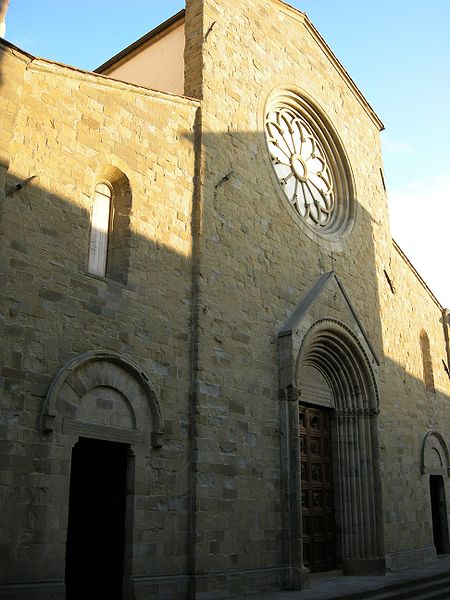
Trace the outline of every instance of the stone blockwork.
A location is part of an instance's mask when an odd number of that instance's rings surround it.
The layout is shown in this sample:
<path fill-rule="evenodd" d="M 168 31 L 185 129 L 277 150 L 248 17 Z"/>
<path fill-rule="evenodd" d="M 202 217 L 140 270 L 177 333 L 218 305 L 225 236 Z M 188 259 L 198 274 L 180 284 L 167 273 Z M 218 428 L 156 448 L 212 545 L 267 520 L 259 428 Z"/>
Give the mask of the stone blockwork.
<path fill-rule="evenodd" d="M 287 558 L 282 554 L 279 456 L 280 452 L 277 349 L 276 332 L 323 272 L 334 270 L 344 285 L 377 353 L 381 353 L 382 341 L 375 262 L 376 240 L 388 238 L 386 203 L 380 175 L 379 124 L 356 96 L 352 87 L 315 32 L 302 15 L 279 2 L 228 1 L 203 3 L 205 36 L 203 56 L 203 144 L 205 171 L 208 175 L 203 184 L 203 217 L 201 315 L 200 331 L 209 332 L 200 343 L 201 380 L 199 384 L 199 505 L 206 508 L 199 513 L 198 526 L 203 535 L 197 547 L 200 570 L 216 568 L 244 572 L 258 565 L 264 567 L 279 566 L 281 574 Z M 352 235 L 345 241 L 345 252 L 335 253 L 324 243 L 313 243 L 292 219 L 273 173 L 263 132 L 265 99 L 274 88 L 295 85 L 316 103 L 331 122 L 347 152 L 357 191 L 357 216 Z M 217 531 L 224 531 L 224 540 L 217 539 Z M 212 573 L 209 590 L 216 585 Z M 242 577 L 242 585 L 253 586 Z"/>
<path fill-rule="evenodd" d="M 278 0 L 206 0 L 189 3 L 193 13 L 203 8 L 203 53 L 193 54 L 187 71 L 202 73 L 202 134 L 205 177 L 202 188 L 203 223 L 200 331 L 208 334 L 201 337 L 200 352 L 198 468 L 200 472 L 198 525 L 201 536 L 197 549 L 200 570 L 222 569 L 245 572 L 255 566 L 287 565 L 281 549 L 280 472 L 275 465 L 279 452 L 278 376 L 275 333 L 323 272 L 336 271 L 380 361 L 380 465 L 384 491 L 387 552 L 393 555 L 412 548 L 411 560 L 428 555 L 431 542 L 428 482 L 420 479 L 418 447 L 428 426 L 430 410 L 422 381 L 418 340 L 413 336 L 403 312 L 393 307 L 383 271 L 396 251 L 392 249 L 386 199 L 381 172 L 380 123 L 307 18 Z M 284 204 L 284 197 L 272 172 L 263 131 L 265 101 L 272 89 L 293 86 L 302 91 L 329 121 L 347 153 L 355 184 L 357 208 L 355 226 L 339 251 L 323 242 L 314 243 L 296 226 Z M 406 263 L 399 267 L 409 282 L 404 294 L 424 308 L 425 323 L 439 315 L 437 308 Z M 418 363 L 406 382 L 402 354 L 384 354 L 390 339 L 397 338 L 404 324 L 403 344 Z M 446 353 L 443 334 L 437 320 L 433 331 L 433 354 L 443 392 L 448 396 L 450 390 L 439 363 Z M 407 511 L 409 520 L 422 522 L 423 533 L 400 523 Z M 407 462 L 414 462 L 417 486 L 410 482 Z M 397 410 L 392 414 L 393 386 L 402 418 L 399 424 Z M 329 313 L 339 313 L 338 301 L 330 300 Z M 388 558 L 388 567 L 403 564 L 401 560 Z M 442 413 L 439 429 L 446 430 L 446 420 Z M 439 397 L 444 412 L 449 398 Z M 208 590 L 216 589 L 212 572 Z M 409 416 L 416 418 L 414 429 L 410 427 Z M 396 423 L 388 434 L 386 422 Z M 225 531 L 223 541 L 217 532 Z M 217 589 L 224 584 L 217 578 Z"/>
<path fill-rule="evenodd" d="M 189 502 L 188 451 L 190 363 L 191 221 L 194 166 L 194 125 L 198 104 L 194 101 L 149 91 L 29 57 L 4 45 L 0 56 L 2 113 L 1 149 L 3 166 L 1 244 L 1 444 L 2 550 L 1 583 L 63 581 L 71 449 L 77 438 L 57 430 L 48 434 L 38 430 L 44 398 L 58 371 L 76 356 L 99 349 L 131 359 L 145 373 L 160 399 L 165 427 L 163 448 L 151 448 L 152 415 L 149 411 L 138 425 L 147 437 L 135 447 L 134 533 L 130 540 L 131 574 L 138 577 L 187 571 L 186 546 Z M 112 167 L 124 173 L 130 182 L 131 196 L 128 285 L 87 274 L 91 206 L 95 182 Z M 98 397 L 98 380 L 90 393 L 87 389 L 78 413 L 64 415 L 97 424 L 128 429 L 132 425 L 122 393 L 107 387 Z M 21 189 L 15 188 L 30 177 L 36 177 Z M 97 409 L 88 411 L 93 401 Z"/>
<path fill-rule="evenodd" d="M 387 251 L 379 262 L 380 300 L 383 330 L 383 353 L 385 357 L 385 366 L 381 383 L 382 395 L 382 409 L 380 423 L 382 444 L 385 516 L 386 546 L 388 557 L 392 552 L 392 566 L 403 566 L 410 553 L 412 563 L 422 556 L 427 557 L 434 554 L 430 515 L 429 476 L 420 472 L 420 457 L 422 445 L 428 431 L 440 432 L 448 445 L 450 378 L 444 367 L 447 363 L 444 329 L 449 327 L 443 321 L 442 308 L 397 246 L 393 244 L 388 247 Z M 420 339 L 422 329 L 426 331 L 430 342 L 431 357 L 435 386 L 435 391 L 426 390 Z M 445 476 L 447 503 L 450 498 L 450 487 Z"/>
<path fill-rule="evenodd" d="M 342 441 L 336 444 L 336 466 L 337 562 L 351 572 L 378 571 L 426 560 L 434 555 L 428 472 L 421 473 L 422 444 L 430 429 L 448 445 L 450 381 L 441 361 L 448 362 L 441 308 L 391 240 L 379 137 L 382 124 L 306 16 L 278 0 L 188 0 L 186 8 L 185 93 L 197 100 L 147 90 L 32 57 L 2 43 L 0 94 L 6 117 L 0 125 L 0 219 L 1 443 L 0 492 L 2 498 L 0 591 L 10 597 L 63 598 L 71 451 L 80 436 L 127 443 L 130 453 L 125 560 L 125 599 L 221 598 L 283 586 L 302 587 L 307 575 L 302 562 L 301 483 L 294 466 L 299 463 L 298 403 L 308 384 L 303 375 L 317 370 Z M 347 236 L 331 242 L 311 235 L 293 219 L 269 156 L 264 132 L 265 100 L 274 89 L 291 88 L 312 104 L 345 151 L 356 202 L 354 224 Z M 131 191 L 125 276 L 115 280 L 92 276 L 87 270 L 94 185 L 109 173 L 126 175 Z M 428 334 L 435 392 L 425 389 L 420 339 L 422 329 Z M 281 339 L 293 322 L 292 344 L 286 353 Z M 335 361 L 328 371 L 324 366 L 325 356 Z M 327 355 L 327 342 L 338 349 Z"/>

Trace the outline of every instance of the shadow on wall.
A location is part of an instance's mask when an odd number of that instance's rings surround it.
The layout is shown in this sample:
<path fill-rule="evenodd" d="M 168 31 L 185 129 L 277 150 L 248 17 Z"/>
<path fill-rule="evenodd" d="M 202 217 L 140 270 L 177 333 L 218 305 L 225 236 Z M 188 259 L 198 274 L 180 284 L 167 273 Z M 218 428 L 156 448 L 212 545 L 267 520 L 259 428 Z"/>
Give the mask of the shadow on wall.
<path fill-rule="evenodd" d="M 166 434 L 161 453 L 147 455 L 141 466 L 150 479 L 144 493 L 150 506 L 148 532 L 166 519 L 149 543 L 150 566 L 142 560 L 136 577 L 187 571 L 186 548 L 195 543 L 196 569 L 200 574 L 286 565 L 281 550 L 280 457 L 277 332 L 323 272 L 336 271 L 379 358 L 383 349 L 372 217 L 359 205 L 356 225 L 345 252 L 332 252 L 313 242 L 293 223 L 288 206 L 268 175 L 264 134 L 232 133 L 202 135 L 203 165 L 198 164 L 193 219 L 186 227 L 203 233 L 193 244 L 198 277 L 192 284 L 193 258 L 153 239 L 167 233 L 177 216 L 153 224 L 154 238 L 140 234 L 136 215 L 153 218 L 136 209 L 149 199 L 149 207 L 165 201 L 164 195 L 148 199 L 133 188 L 129 235 L 125 238 L 130 258 L 121 265 L 128 270 L 128 278 L 109 279 L 88 274 L 91 214 L 76 201 L 78 181 L 66 179 L 67 198 L 52 192 L 33 179 L 35 164 L 44 174 L 52 155 L 38 144 L 32 153 L 33 166 L 23 168 L 24 156 L 16 145 L 9 174 L 2 166 L 0 245 L 2 368 L 1 438 L 6 440 L 2 457 L 11 476 L 2 490 L 5 500 L 2 513 L 8 526 L 3 540 L 6 557 L 0 581 L 13 583 L 43 579 L 63 580 L 71 447 L 44 435 L 37 429 L 43 401 L 56 374 L 70 359 L 89 351 L 103 349 L 132 358 L 161 392 Z M 428 429 L 443 429 L 439 421 L 450 398 L 424 389 L 423 382 L 407 374 L 402 364 L 382 359 L 379 384 L 384 393 L 378 425 L 382 435 L 381 460 L 385 493 L 395 481 L 403 481 L 402 494 L 421 488 L 429 499 L 428 482 L 419 470 L 420 444 Z M 202 533 L 194 543 L 189 525 L 188 442 L 193 286 L 199 293 L 196 318 L 199 366 L 197 408 L 198 463 L 213 483 L 198 487 L 198 500 L 203 509 L 196 526 Z M 419 546 L 432 545 L 431 511 L 418 533 L 415 514 L 400 497 L 386 503 L 384 517 L 387 552 L 412 547 L 409 531 L 416 531 Z M 222 540 L 209 539 L 207 517 L 214 509 L 217 531 L 239 530 L 236 553 L 230 554 Z M 390 380 L 392 389 L 412 400 L 398 416 L 395 399 L 385 394 Z M 184 543 L 174 544 L 162 560 L 166 531 L 177 531 Z M 341 299 L 330 296 L 326 308 L 330 316 L 342 315 Z M 58 532 L 49 560 L 45 560 L 49 531 Z M 62 147 L 58 161 L 77 162 L 75 156 Z M 200 172 L 209 174 L 203 186 L 204 203 L 199 196 Z M 250 534 L 258 526 L 265 534 L 264 550 L 258 537 Z M 53 125 L 42 122 L 42 140 Z M 55 491 L 55 463 L 60 480 Z M 236 495 L 224 494 L 226 489 L 237 489 Z M 337 539 L 343 533 L 337 522 Z M 399 534 L 400 521 L 406 533 Z M 95 177 L 90 191 L 94 197 Z"/>
<path fill-rule="evenodd" d="M 3 216 L 0 226 L 0 258 L 1 298 L 0 329 L 2 338 L 0 380 L 2 398 L 1 415 L 2 460 L 10 476 L 10 483 L 3 487 L 5 530 L 2 542 L 6 555 L 0 570 L 0 583 L 64 579 L 65 544 L 57 541 L 56 531 L 66 527 L 70 469 L 71 435 L 65 443 L 58 434 L 40 434 L 40 416 L 49 387 L 62 367 L 75 357 L 95 350 L 130 358 L 145 374 L 162 396 L 165 432 L 164 447 L 156 452 L 155 459 L 163 468 L 154 467 L 148 475 L 148 505 L 161 506 L 170 500 L 162 491 L 168 486 L 173 507 L 163 516 L 158 508 L 159 520 L 171 522 L 167 527 L 187 539 L 187 500 L 189 493 L 185 456 L 188 442 L 190 373 L 189 368 L 191 269 L 189 258 L 131 232 L 126 245 L 132 257 L 127 284 L 87 273 L 90 236 L 90 214 L 79 205 L 40 187 L 37 178 L 24 185 L 24 178 L 4 173 L 1 197 Z M 49 547 L 46 532 L 55 532 Z M 146 470 L 146 460 L 141 458 L 140 468 Z M 184 559 L 176 556 L 173 563 Z M 176 568 L 167 564 L 171 573 Z M 157 535 L 153 539 L 158 546 Z"/>
<path fill-rule="evenodd" d="M 276 345 L 267 343 L 324 272 L 334 271 L 338 276 L 360 323 L 381 362 L 378 377 L 378 387 L 382 401 L 377 427 L 380 432 L 380 451 L 385 507 L 384 516 L 386 552 L 397 555 L 411 548 L 424 547 L 424 553 L 430 552 L 431 533 L 429 515 L 425 512 L 418 528 L 415 510 L 411 510 L 403 498 L 416 495 L 418 486 L 422 491 L 425 504 L 430 500 L 426 482 L 421 481 L 419 462 L 421 443 L 427 430 L 445 431 L 448 399 L 442 392 L 437 394 L 426 391 L 423 381 L 407 373 L 404 365 L 382 356 L 385 345 L 381 328 L 379 299 L 387 294 L 390 303 L 398 303 L 400 312 L 403 301 L 383 278 L 378 279 L 374 243 L 377 225 L 362 205 L 358 204 L 355 226 L 342 253 L 313 242 L 294 225 L 286 200 L 278 189 L 268 157 L 264 133 L 231 131 L 220 134 L 204 133 L 202 139 L 204 170 L 209 175 L 204 187 L 205 202 L 202 218 L 204 237 L 202 244 L 202 304 L 209 308 L 201 314 L 200 325 L 203 331 L 223 330 L 225 322 L 231 337 L 249 333 L 251 340 L 234 346 L 235 357 L 232 368 L 217 368 L 215 364 L 206 365 L 211 344 L 200 350 L 204 378 L 220 386 L 220 395 L 244 404 L 257 430 L 276 428 L 279 416 L 260 411 L 261 396 L 248 394 L 250 388 L 261 390 L 265 384 L 274 392 L 274 386 L 279 377 Z M 326 297 L 326 306 L 316 306 L 311 317 L 312 321 L 325 317 L 343 318 L 340 295 Z M 421 323 L 416 323 L 398 334 L 405 335 L 405 343 L 415 347 L 420 362 L 419 345 Z M 227 562 L 227 557 L 218 556 L 216 562 L 206 553 L 203 568 L 208 569 L 208 561 L 219 568 L 219 560 Z M 437 345 L 445 358 L 445 343 L 440 329 Z M 279 440 L 268 439 L 263 443 L 279 450 Z M 343 535 L 343 525 L 336 522 L 336 538 Z M 392 492 L 399 481 L 403 482 L 397 497 Z M 257 492 L 255 483 L 255 497 L 264 498 L 268 490 Z M 270 500 L 260 509 L 271 514 Z M 399 523 L 409 523 L 408 527 L 399 532 Z M 401 560 L 394 557 L 391 564 L 395 567 Z M 211 404 L 214 399 L 205 397 L 202 402 Z M 436 372 L 443 369 L 439 361 L 435 366 Z M 337 547 L 338 562 L 342 551 Z M 259 553 L 255 543 L 251 550 Z M 378 228 L 378 233 L 384 234 L 385 230 Z"/>

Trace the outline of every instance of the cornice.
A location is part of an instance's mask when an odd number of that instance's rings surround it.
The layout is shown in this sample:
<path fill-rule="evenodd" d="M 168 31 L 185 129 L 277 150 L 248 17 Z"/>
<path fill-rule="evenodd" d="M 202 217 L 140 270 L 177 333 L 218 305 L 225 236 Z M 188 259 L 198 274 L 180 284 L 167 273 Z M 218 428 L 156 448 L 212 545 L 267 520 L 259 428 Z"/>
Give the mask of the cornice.
<path fill-rule="evenodd" d="M 118 53 L 94 70 L 95 73 L 103 74 L 107 75 L 110 70 L 117 67 L 154 43 L 162 37 L 175 30 L 184 22 L 185 14 L 185 10 L 183 9 L 134 42 Z"/>
<path fill-rule="evenodd" d="M 405 263 L 409 268 L 413 274 L 426 291 L 437 306 L 442 312 L 446 310 L 441 304 L 427 284 L 420 274 L 414 266 L 401 248 L 396 241 L 392 237 L 393 246 L 397 252 L 401 257 Z"/>

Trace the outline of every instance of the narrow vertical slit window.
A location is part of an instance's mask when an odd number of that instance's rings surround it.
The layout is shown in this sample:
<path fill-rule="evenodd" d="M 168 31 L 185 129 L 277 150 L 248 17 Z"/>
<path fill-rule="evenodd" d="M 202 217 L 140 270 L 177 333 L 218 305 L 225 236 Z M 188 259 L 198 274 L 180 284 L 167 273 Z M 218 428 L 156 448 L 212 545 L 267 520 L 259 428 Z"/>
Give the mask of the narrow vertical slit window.
<path fill-rule="evenodd" d="M 422 356 L 423 367 L 423 371 L 424 383 L 427 390 L 434 393 L 435 391 L 433 368 L 432 360 L 431 355 L 430 344 L 428 334 L 423 329 L 420 333 L 420 344 Z"/>
<path fill-rule="evenodd" d="M 107 256 L 108 248 L 108 240 L 110 228 L 112 205 L 112 188 L 106 182 L 101 182 L 96 185 L 91 218 L 91 230 L 88 271 L 93 274 L 103 277 L 106 275 Z"/>

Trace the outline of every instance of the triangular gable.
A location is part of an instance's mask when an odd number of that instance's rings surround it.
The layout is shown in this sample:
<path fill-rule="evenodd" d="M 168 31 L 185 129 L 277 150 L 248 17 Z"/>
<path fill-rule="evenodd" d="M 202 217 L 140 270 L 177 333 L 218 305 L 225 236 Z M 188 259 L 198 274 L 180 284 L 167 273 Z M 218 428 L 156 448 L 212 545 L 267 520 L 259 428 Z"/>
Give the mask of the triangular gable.
<path fill-rule="evenodd" d="M 280 389 L 293 384 L 296 359 L 305 335 L 315 323 L 326 320 L 333 321 L 340 324 L 351 333 L 358 342 L 371 364 L 375 367 L 381 363 L 361 323 L 345 289 L 335 272 L 331 271 L 323 274 L 304 296 L 294 311 L 278 331 L 279 343 L 280 373 Z"/>

